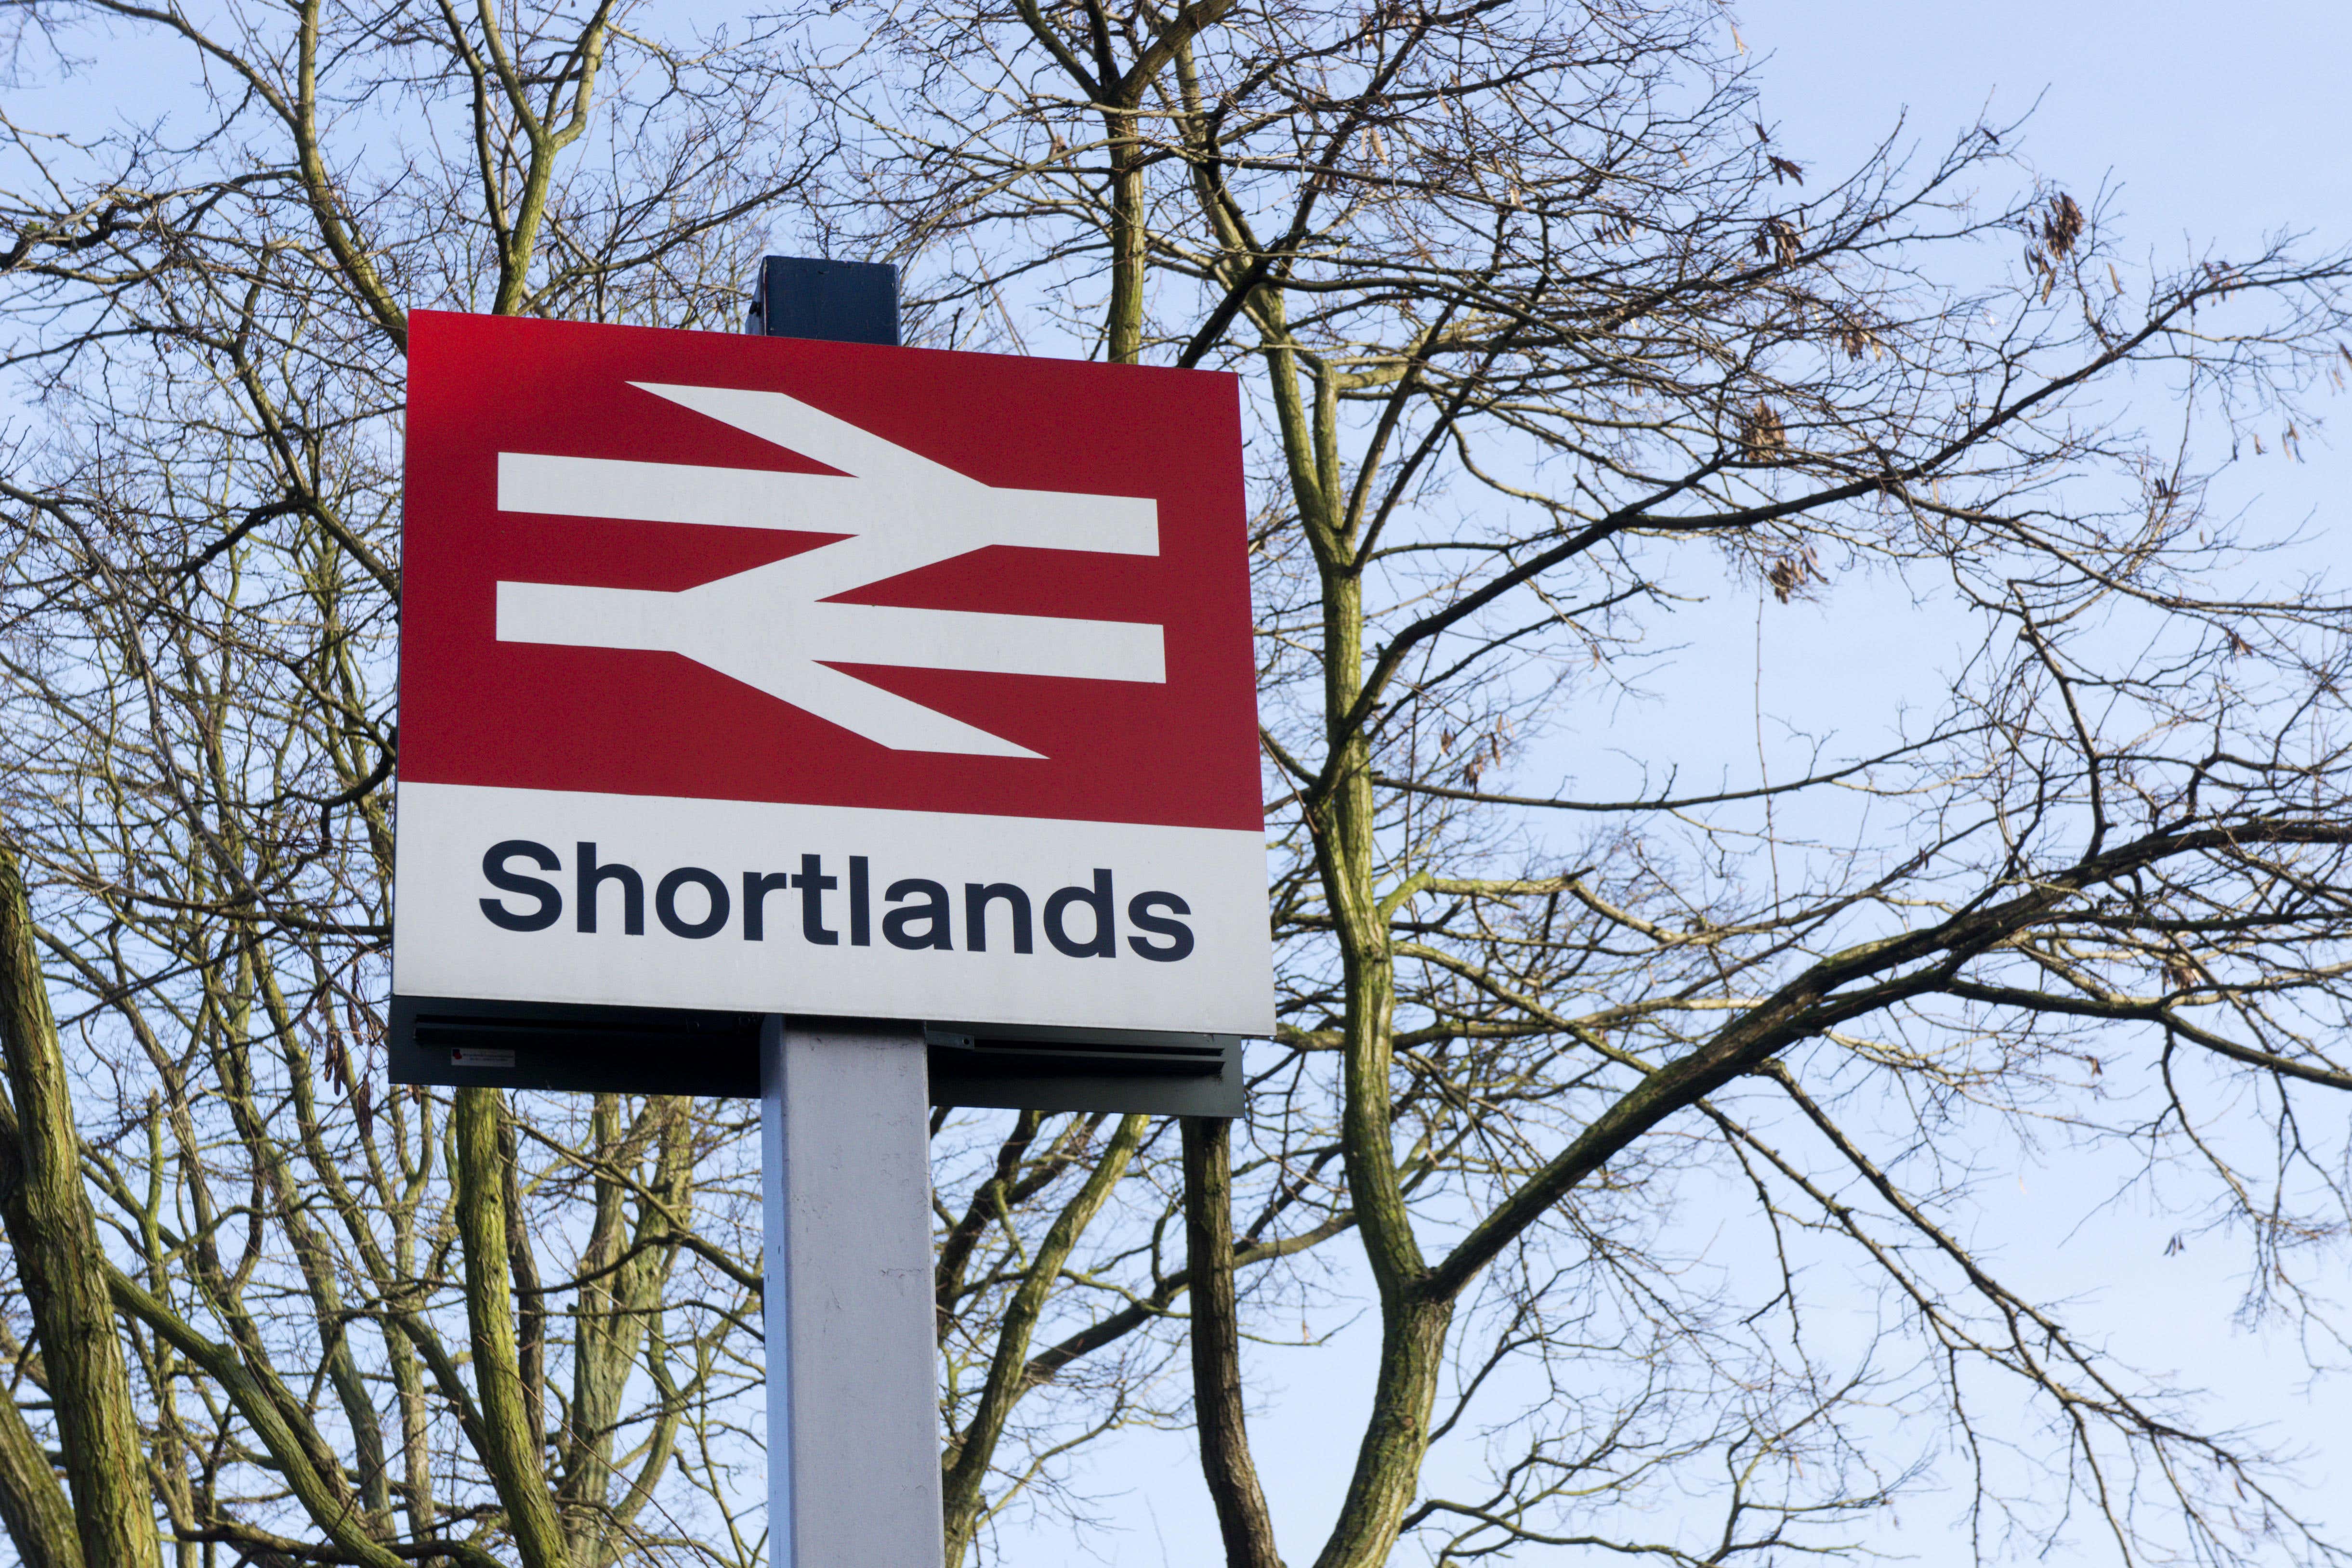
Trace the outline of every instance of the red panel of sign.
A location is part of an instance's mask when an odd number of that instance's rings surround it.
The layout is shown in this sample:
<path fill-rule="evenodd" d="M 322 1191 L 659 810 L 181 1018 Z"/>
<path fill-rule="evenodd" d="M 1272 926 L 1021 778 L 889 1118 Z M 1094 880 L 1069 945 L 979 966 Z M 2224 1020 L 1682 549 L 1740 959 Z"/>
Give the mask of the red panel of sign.
<path fill-rule="evenodd" d="M 859 345 L 418 312 L 412 317 L 402 685 L 402 778 L 417 781 L 1258 829 L 1260 812 L 1236 389 L 1226 375 Z M 501 639 L 501 584 L 669 594 L 733 582 L 626 647 L 520 639 L 513 587 Z M 713 666 L 695 639 L 748 643 L 768 624 L 817 603 L 899 609 L 761 666 L 757 649 Z M 827 526 L 872 520 L 902 496 L 940 511 L 911 521 L 939 537 L 918 543 L 847 535 Z M 551 631 L 647 607 L 621 599 L 542 594 Z M 776 564 L 846 546 L 866 557 L 796 582 Z M 1052 626 L 1054 621 L 1155 628 L 1162 663 L 1155 672 L 1137 636 Z M 850 428 L 845 432 L 759 403 L 780 393 Z M 916 610 L 1029 620 L 922 625 Z M 924 723 L 904 708 L 943 716 L 975 733 Z M 1071 504 L 1024 518 L 1041 493 Z M 1002 518 L 971 516 L 974 498 L 994 500 Z M 801 477 L 761 496 L 762 476 Z M 1155 553 L 1133 535 L 1156 522 Z M 1150 504 L 1088 507 L 1094 497 Z"/>

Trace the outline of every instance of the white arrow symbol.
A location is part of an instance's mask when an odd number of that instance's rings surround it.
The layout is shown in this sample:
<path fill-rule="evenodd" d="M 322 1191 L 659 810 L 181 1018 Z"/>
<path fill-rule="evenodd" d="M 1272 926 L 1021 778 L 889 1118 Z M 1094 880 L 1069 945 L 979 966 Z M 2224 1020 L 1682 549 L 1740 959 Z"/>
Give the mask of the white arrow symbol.
<path fill-rule="evenodd" d="M 785 559 L 674 593 L 505 580 L 498 584 L 497 625 L 499 641 L 675 652 L 892 749 L 1030 758 L 1041 755 L 830 667 L 831 662 L 1164 683 L 1162 628 L 1156 624 L 834 603 L 832 596 L 995 544 L 1147 556 L 1158 554 L 1157 504 L 1150 499 L 992 487 L 782 393 L 636 382 L 633 385 L 844 472 L 832 476 L 504 453 L 498 457 L 499 510 L 849 535 Z"/>

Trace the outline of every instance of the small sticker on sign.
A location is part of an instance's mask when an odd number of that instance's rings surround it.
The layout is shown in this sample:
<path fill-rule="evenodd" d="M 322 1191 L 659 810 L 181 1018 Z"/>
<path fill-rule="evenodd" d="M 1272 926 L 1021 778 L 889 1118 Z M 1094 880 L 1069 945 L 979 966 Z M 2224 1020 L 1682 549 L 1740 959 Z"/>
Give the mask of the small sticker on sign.
<path fill-rule="evenodd" d="M 451 1049 L 451 1061 L 454 1067 L 511 1069 L 515 1066 L 515 1051 L 509 1048 L 456 1047 Z"/>

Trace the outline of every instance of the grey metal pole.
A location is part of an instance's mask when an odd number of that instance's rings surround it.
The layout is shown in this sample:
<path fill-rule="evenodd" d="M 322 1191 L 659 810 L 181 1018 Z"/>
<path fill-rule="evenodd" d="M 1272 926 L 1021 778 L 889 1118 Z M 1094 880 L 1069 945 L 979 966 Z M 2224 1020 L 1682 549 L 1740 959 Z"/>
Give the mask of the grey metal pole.
<path fill-rule="evenodd" d="M 833 1024 L 811 1028 L 777 1017 L 762 1034 L 762 1133 L 771 1554 L 774 1568 L 936 1568 L 942 1559 L 924 1040 L 919 1026 Z"/>
<path fill-rule="evenodd" d="M 774 1568 L 937 1568 L 942 1558 L 928 1146 L 926 1043 L 919 1025 L 799 1021 L 773 1016 L 761 1030 L 761 1068 L 771 1554 Z M 897 270 L 889 266 L 765 257 L 748 329 L 754 334 L 897 344 Z"/>

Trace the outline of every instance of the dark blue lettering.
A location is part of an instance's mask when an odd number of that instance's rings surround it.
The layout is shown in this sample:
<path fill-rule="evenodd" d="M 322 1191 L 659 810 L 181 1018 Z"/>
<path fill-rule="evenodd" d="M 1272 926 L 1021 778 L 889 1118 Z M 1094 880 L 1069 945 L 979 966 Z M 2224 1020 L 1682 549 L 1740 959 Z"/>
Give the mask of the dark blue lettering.
<path fill-rule="evenodd" d="M 1142 931 L 1169 939 L 1166 946 L 1151 945 L 1137 936 L 1128 938 L 1129 947 L 1141 957 L 1157 962 L 1176 962 L 1188 956 L 1194 949 L 1194 936 L 1189 926 L 1154 913 L 1155 906 L 1169 909 L 1173 915 L 1189 915 L 1189 905 L 1180 896 L 1162 891 L 1148 891 L 1138 894 L 1129 903 L 1129 920 Z"/>
<path fill-rule="evenodd" d="M 530 914 L 517 914 L 508 909 L 499 899 L 486 898 L 478 901 L 483 913 L 495 925 L 509 931 L 528 932 L 547 929 L 560 918 L 562 903 L 559 890 L 551 883 L 508 871 L 504 863 L 512 857 L 527 857 L 543 871 L 561 871 L 561 860 L 550 848 L 531 841 L 511 840 L 494 844 L 485 854 L 480 866 L 485 879 L 502 892 L 530 895 L 537 900 L 538 907 Z"/>
<path fill-rule="evenodd" d="M 896 947 L 910 950 L 934 949 L 951 950 L 950 907 L 948 891 L 938 883 L 925 879 L 905 879 L 892 883 L 886 891 L 887 901 L 894 903 L 920 896 L 925 902 L 908 908 L 886 911 L 883 921 L 884 938 Z M 924 925 L 920 932 L 911 929 L 918 921 Z"/>
<path fill-rule="evenodd" d="M 624 893 L 624 934 L 634 936 L 645 934 L 643 880 L 634 869 L 625 864 L 598 865 L 594 842 L 583 841 L 577 843 L 576 886 L 576 926 L 579 932 L 593 934 L 597 930 L 597 897 L 600 885 L 606 881 L 618 882 Z"/>
<path fill-rule="evenodd" d="M 1055 949 L 1067 956 L 1117 956 L 1112 873 L 1106 868 L 1094 869 L 1092 888 L 1065 887 L 1051 894 L 1045 904 L 1043 918 L 1045 934 Z M 1093 935 L 1083 943 L 1069 936 L 1065 925 L 1066 913 L 1075 904 L 1089 908 L 1093 922 Z"/>
<path fill-rule="evenodd" d="M 682 867 L 667 873 L 656 887 L 655 904 L 656 916 L 665 928 L 674 935 L 693 939 L 713 936 L 726 925 L 731 909 L 726 884 L 714 873 L 699 867 Z M 690 883 L 703 889 L 709 905 L 702 920 L 688 922 L 680 917 L 676 907 L 677 895 L 683 887 Z"/>

